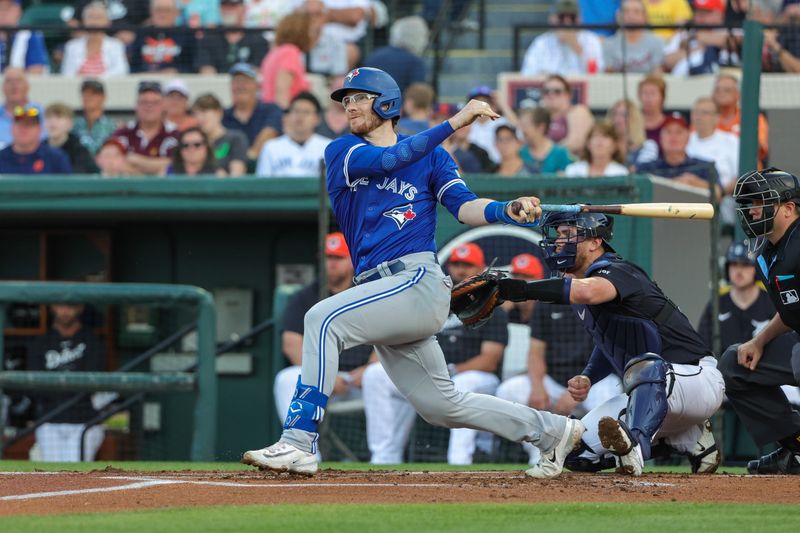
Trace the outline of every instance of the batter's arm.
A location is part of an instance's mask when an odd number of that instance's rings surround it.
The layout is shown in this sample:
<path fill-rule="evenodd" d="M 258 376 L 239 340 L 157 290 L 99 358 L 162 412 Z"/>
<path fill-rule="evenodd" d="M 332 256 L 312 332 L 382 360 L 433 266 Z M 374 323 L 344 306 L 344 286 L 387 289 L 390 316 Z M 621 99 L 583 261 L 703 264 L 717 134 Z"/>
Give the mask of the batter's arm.
<path fill-rule="evenodd" d="M 464 362 L 455 365 L 456 371 L 458 373 L 470 370 L 474 370 L 494 373 L 500 365 L 505 347 L 502 343 L 487 340 L 481 342 L 481 352 Z"/>
<path fill-rule="evenodd" d="M 513 202 L 499 202 L 484 198 L 479 198 L 463 203 L 458 210 L 458 221 L 473 226 L 481 226 L 497 222 L 526 225 L 533 222 L 541 217 L 540 200 L 536 197 L 530 196 L 519 198 Z M 523 208 L 515 213 L 512 207 L 517 202 Z"/>

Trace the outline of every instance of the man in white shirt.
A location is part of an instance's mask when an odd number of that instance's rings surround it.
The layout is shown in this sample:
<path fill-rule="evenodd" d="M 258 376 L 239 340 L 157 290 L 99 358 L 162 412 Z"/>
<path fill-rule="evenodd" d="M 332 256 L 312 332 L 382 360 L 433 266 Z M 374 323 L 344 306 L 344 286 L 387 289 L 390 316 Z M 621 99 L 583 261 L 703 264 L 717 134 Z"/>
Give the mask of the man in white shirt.
<path fill-rule="evenodd" d="M 686 151 L 689 156 L 713 161 L 718 175 L 718 180 L 726 195 L 731 195 L 738 175 L 739 159 L 739 139 L 736 135 L 717 129 L 719 122 L 719 111 L 715 102 L 709 97 L 701 97 L 696 100 L 691 111 L 691 123 L 693 131 L 690 135 Z"/>
<path fill-rule="evenodd" d="M 284 115 L 283 126 L 285 134 L 264 144 L 259 155 L 256 171 L 258 177 L 304 177 L 319 176 L 320 161 L 324 158 L 324 151 L 331 139 L 313 133 L 321 121 L 321 107 L 317 99 L 309 92 L 302 92 L 293 99 Z"/>
<path fill-rule="evenodd" d="M 559 74 L 563 76 L 582 74 L 593 74 L 604 70 L 602 43 L 594 32 L 583 30 L 559 29 L 542 33 L 532 42 L 525 55 L 521 71 L 523 75 Z M 571 26 L 579 23 L 579 8 L 576 0 L 558 0 L 553 13 L 549 20 L 550 24 L 562 26 Z"/>

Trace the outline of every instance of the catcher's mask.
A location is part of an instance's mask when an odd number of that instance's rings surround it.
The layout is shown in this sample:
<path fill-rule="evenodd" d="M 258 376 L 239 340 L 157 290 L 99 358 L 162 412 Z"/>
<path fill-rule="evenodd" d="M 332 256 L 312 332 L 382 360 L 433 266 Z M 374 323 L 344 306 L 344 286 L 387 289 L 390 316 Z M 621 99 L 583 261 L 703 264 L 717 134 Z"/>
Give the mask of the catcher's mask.
<path fill-rule="evenodd" d="M 738 178 L 734 190 L 733 197 L 737 204 L 737 212 L 742 228 L 748 238 L 748 250 L 751 257 L 755 257 L 761 250 L 766 242 L 768 236 L 772 233 L 777 209 L 782 202 L 794 201 L 800 205 L 800 182 L 796 176 L 773 167 L 760 171 L 752 171 Z"/>
<path fill-rule="evenodd" d="M 541 226 L 543 237 L 539 244 L 543 250 L 548 267 L 552 270 L 568 272 L 575 266 L 578 243 L 582 242 L 587 238 L 601 238 L 607 251 L 615 252 L 609 243 L 613 236 L 613 218 L 604 214 L 596 213 L 572 213 L 550 212 L 545 214 Z M 557 233 L 560 226 L 563 230 L 564 226 L 577 228 L 575 232 L 568 235 Z"/>

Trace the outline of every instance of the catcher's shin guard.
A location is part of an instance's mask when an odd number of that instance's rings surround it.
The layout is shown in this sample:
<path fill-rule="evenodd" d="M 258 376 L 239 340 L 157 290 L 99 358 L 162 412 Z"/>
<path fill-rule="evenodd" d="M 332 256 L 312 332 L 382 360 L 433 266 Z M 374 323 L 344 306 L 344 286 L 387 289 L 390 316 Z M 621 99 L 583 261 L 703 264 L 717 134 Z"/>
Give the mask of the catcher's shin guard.
<path fill-rule="evenodd" d="M 651 440 L 662 424 L 666 416 L 668 407 L 667 400 L 667 376 L 670 365 L 658 355 L 651 353 L 646 353 L 641 356 L 630 360 L 625 367 L 623 378 L 623 386 L 625 393 L 629 396 L 627 408 L 627 425 L 632 435 L 639 443 L 643 459 L 649 459 L 651 452 Z"/>
<path fill-rule="evenodd" d="M 305 385 L 301 382 L 301 377 L 299 377 L 294 395 L 289 407 L 287 415 L 283 425 L 283 429 L 297 429 L 313 433 L 318 433 L 318 424 L 322 421 L 324 414 L 324 410 L 327 404 L 328 396 L 322 393 L 317 387 Z"/>

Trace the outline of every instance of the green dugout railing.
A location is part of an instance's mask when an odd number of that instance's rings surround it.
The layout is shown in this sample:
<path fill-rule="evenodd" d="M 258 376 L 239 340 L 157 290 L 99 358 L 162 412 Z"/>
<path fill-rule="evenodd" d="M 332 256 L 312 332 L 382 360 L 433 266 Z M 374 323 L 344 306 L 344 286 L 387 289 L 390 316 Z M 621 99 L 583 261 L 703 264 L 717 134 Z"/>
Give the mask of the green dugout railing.
<path fill-rule="evenodd" d="M 195 461 L 212 461 L 215 457 L 217 413 L 217 380 L 215 371 L 216 313 L 212 295 L 202 288 L 186 285 L 123 283 L 16 282 L 0 282 L 0 332 L 5 328 L 6 304 L 13 302 L 44 303 L 94 303 L 98 304 L 127 303 L 162 303 L 170 305 L 195 305 L 197 309 L 198 364 L 196 373 L 91 372 L 0 371 L 0 395 L 3 389 L 35 389 L 65 392 L 91 392 L 107 390 L 126 392 L 195 391 L 194 431 L 191 448 L 191 459 Z M 0 369 L 4 368 L 4 339 L 0 334 Z M 0 437 L 5 429 L 0 418 Z M 4 439 L 0 438 L 0 458 Z"/>

